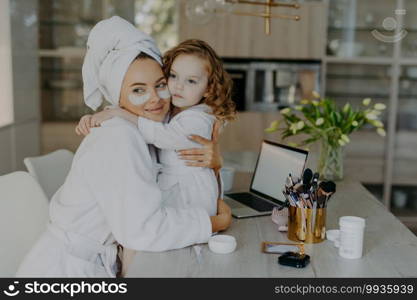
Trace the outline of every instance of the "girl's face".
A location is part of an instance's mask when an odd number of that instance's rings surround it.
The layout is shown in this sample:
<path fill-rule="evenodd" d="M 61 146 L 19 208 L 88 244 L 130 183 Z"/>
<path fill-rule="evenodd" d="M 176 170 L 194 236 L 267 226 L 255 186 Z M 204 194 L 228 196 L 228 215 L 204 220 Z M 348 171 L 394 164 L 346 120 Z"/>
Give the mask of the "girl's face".
<path fill-rule="evenodd" d="M 174 106 L 178 107 L 182 110 L 197 104 L 202 100 L 202 98 L 207 96 L 208 78 L 209 75 L 207 70 L 205 61 L 197 56 L 186 54 L 182 54 L 175 58 L 172 64 L 168 80 L 168 84 L 169 90 L 172 96 L 172 102 Z"/>
<path fill-rule="evenodd" d="M 123 108 L 136 115 L 143 114 L 145 117 L 155 121 L 163 121 L 170 107 L 170 98 L 165 77 L 159 64 L 154 59 L 135 59 L 129 67 L 123 80 L 119 104 Z"/>

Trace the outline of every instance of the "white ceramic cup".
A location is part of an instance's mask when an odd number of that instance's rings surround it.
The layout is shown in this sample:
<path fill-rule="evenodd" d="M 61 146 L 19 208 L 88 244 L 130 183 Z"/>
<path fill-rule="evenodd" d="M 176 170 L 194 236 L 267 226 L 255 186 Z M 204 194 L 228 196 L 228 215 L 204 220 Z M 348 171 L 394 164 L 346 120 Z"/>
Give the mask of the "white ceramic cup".
<path fill-rule="evenodd" d="M 365 223 L 365 219 L 359 217 L 351 216 L 344 216 L 339 219 L 340 232 L 339 241 L 339 255 L 344 258 L 353 259 L 357 259 L 362 257 L 363 247 L 363 242 Z"/>
<path fill-rule="evenodd" d="M 231 190 L 233 186 L 233 184 L 235 169 L 232 167 L 222 167 L 220 171 L 223 182 L 223 190 L 226 192 Z"/>

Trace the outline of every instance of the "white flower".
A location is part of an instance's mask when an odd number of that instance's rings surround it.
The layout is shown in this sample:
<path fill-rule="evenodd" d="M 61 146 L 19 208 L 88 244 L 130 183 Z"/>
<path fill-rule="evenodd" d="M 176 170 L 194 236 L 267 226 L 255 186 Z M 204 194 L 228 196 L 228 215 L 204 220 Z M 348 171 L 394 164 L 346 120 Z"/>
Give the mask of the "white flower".
<path fill-rule="evenodd" d="M 316 120 L 315 124 L 318 126 L 322 125 L 324 122 L 324 118 L 320 118 Z"/>
<path fill-rule="evenodd" d="M 344 111 L 345 113 L 349 110 L 350 106 L 350 104 L 348 103 L 346 103 L 343 109 L 343 113 Z"/>
<path fill-rule="evenodd" d="M 297 126 L 297 129 L 300 130 L 305 126 L 303 125 L 305 125 L 303 121 L 299 121 L 296 126 Z"/>
<path fill-rule="evenodd" d="M 370 112 L 366 114 L 365 117 L 369 120 L 375 120 L 377 119 L 377 115 L 372 112 Z"/>
<path fill-rule="evenodd" d="M 273 121 L 270 125 L 270 128 L 277 128 L 279 124 L 279 120 L 277 120 Z"/>
<path fill-rule="evenodd" d="M 265 131 L 269 133 L 271 133 L 277 131 L 279 126 L 280 121 L 276 120 L 277 121 L 273 121 L 270 125 L 269 128 L 266 128 Z"/>
<path fill-rule="evenodd" d="M 352 126 L 357 127 L 359 125 L 357 121 L 353 121 L 352 124 Z"/>
<path fill-rule="evenodd" d="M 377 103 L 374 105 L 374 109 L 377 110 L 384 110 L 386 109 L 386 105 L 382 103 Z"/>
<path fill-rule="evenodd" d="M 297 130 L 297 125 L 298 124 L 294 123 L 292 125 L 291 123 L 289 130 L 293 133 L 291 134 L 296 134 Z"/>
<path fill-rule="evenodd" d="M 384 125 L 381 121 L 377 120 L 373 120 L 371 124 L 374 125 L 374 126 L 379 128 L 384 126 Z"/>
<path fill-rule="evenodd" d="M 291 109 L 289 108 L 285 108 L 281 110 L 280 111 L 281 114 L 285 115 L 291 112 Z"/>
<path fill-rule="evenodd" d="M 306 99 L 304 99 L 299 102 L 304 105 L 311 103 L 310 102 L 310 101 Z"/>
<path fill-rule="evenodd" d="M 343 134 L 342 136 L 341 134 L 341 138 L 345 143 L 349 143 L 350 141 L 349 137 L 347 135 Z"/>
<path fill-rule="evenodd" d="M 300 111 L 304 108 L 303 107 L 302 105 L 298 105 L 293 108 L 296 110 Z"/>
<path fill-rule="evenodd" d="M 380 136 L 385 137 L 386 135 L 386 131 L 382 128 L 377 128 L 377 132 Z"/>
<path fill-rule="evenodd" d="M 345 144 L 345 142 L 341 139 L 339 139 L 338 142 L 340 146 L 344 146 Z"/>
<path fill-rule="evenodd" d="M 319 99 L 321 97 L 319 93 L 317 91 L 313 91 L 312 94 L 313 97 Z"/>
<path fill-rule="evenodd" d="M 319 105 L 319 101 L 315 100 L 312 100 L 312 104 L 315 106 L 318 106 Z"/>
<path fill-rule="evenodd" d="M 364 106 L 368 106 L 371 102 L 371 98 L 364 98 L 362 102 Z"/>

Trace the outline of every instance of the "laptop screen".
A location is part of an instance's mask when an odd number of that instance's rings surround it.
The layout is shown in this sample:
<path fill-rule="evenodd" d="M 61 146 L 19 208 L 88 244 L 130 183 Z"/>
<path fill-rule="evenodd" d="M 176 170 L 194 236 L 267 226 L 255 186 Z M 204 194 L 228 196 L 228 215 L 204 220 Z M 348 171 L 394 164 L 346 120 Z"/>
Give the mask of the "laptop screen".
<path fill-rule="evenodd" d="M 262 145 L 254 175 L 252 180 L 251 191 L 265 197 L 270 200 L 274 201 L 279 200 L 284 203 L 284 197 L 282 193 L 287 177 L 291 173 L 292 177 L 300 177 L 306 162 L 308 152 L 303 150 L 264 141 Z"/>

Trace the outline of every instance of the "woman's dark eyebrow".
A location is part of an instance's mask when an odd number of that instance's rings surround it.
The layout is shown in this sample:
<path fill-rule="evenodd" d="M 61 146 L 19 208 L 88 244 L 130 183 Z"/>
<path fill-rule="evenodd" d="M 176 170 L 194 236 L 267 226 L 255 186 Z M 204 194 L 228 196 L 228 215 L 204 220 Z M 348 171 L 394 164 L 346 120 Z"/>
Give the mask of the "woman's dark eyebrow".
<path fill-rule="evenodd" d="M 148 85 L 146 83 L 136 82 L 137 83 L 132 83 L 129 87 L 135 86 L 138 85 L 144 86 Z M 155 83 L 156 84 L 165 79 L 165 77 L 163 76 L 159 78 Z"/>
<path fill-rule="evenodd" d="M 162 76 L 162 77 L 158 79 L 155 83 L 156 84 L 160 82 L 161 81 L 166 79 L 165 76 Z"/>
<path fill-rule="evenodd" d="M 128 87 L 131 87 L 137 85 L 146 86 L 146 83 L 145 83 L 135 82 L 137 83 L 133 83 Z"/>

